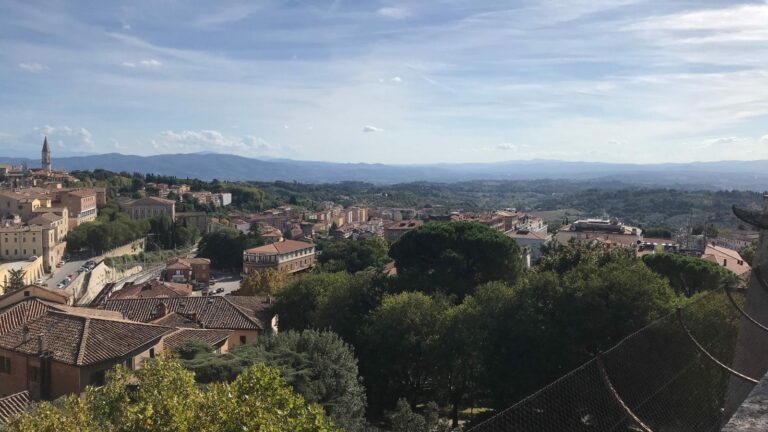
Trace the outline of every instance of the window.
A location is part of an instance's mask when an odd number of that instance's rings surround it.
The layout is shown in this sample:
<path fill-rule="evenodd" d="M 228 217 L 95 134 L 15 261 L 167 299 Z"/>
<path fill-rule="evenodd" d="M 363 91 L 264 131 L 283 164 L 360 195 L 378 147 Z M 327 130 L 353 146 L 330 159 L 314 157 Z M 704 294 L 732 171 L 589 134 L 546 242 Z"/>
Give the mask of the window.
<path fill-rule="evenodd" d="M 29 380 L 32 382 L 36 382 L 38 381 L 39 373 L 39 368 L 32 365 L 29 369 Z"/>
<path fill-rule="evenodd" d="M 9 357 L 0 356 L 0 373 L 4 373 L 9 374 L 11 373 L 11 358 Z"/>
<path fill-rule="evenodd" d="M 246 344 L 246 336 L 240 336 L 240 341 L 241 345 L 244 344 Z"/>
<path fill-rule="evenodd" d="M 98 386 L 103 386 L 105 381 L 105 371 L 101 370 L 103 371 L 98 371 L 91 374 L 90 381 L 91 381 L 91 385 Z"/>
<path fill-rule="evenodd" d="M 149 353 L 149 357 L 151 358 L 155 358 L 155 350 L 154 348 L 150 348 Z"/>
<path fill-rule="evenodd" d="M 133 370 L 133 357 L 128 357 L 124 362 L 124 366 L 130 370 Z"/>

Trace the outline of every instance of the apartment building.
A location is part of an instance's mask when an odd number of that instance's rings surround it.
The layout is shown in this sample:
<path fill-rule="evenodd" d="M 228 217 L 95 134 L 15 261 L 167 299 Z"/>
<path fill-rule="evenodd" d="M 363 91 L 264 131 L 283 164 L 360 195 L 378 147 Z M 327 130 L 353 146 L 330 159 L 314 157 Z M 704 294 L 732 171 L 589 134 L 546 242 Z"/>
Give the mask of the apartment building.
<path fill-rule="evenodd" d="M 264 271 L 267 269 L 275 269 L 289 273 L 296 273 L 311 268 L 315 263 L 315 245 L 312 243 L 290 240 L 285 240 L 261 246 L 243 251 L 243 272 L 247 274 L 256 271 Z"/>
<path fill-rule="evenodd" d="M 167 215 L 174 222 L 176 218 L 175 205 L 175 201 L 165 199 L 157 197 L 146 197 L 141 199 L 120 203 L 121 207 L 130 215 L 132 219 L 143 219 L 150 218 L 161 215 Z"/>

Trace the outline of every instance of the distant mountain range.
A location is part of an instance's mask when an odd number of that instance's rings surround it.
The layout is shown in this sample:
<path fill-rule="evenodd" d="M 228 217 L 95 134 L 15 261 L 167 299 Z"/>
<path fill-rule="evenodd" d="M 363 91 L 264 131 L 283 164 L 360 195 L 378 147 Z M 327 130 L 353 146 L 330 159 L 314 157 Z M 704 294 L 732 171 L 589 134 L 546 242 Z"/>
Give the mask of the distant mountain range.
<path fill-rule="evenodd" d="M 112 153 L 108 154 L 54 158 L 54 168 L 69 170 L 91 170 L 99 168 L 117 172 L 121 171 L 164 174 L 183 178 L 192 177 L 208 180 L 295 181 L 307 183 L 323 183 L 347 181 L 361 181 L 386 184 L 419 181 L 438 182 L 451 182 L 477 180 L 517 180 L 552 179 L 597 180 L 653 186 L 764 190 L 768 189 L 768 160 L 669 164 L 624 164 L 544 160 L 418 165 L 397 165 L 300 161 L 283 159 L 261 160 L 226 154 L 206 153 L 139 156 Z M 31 166 L 40 166 L 39 160 L 0 157 L 0 161 L 19 163 L 24 160 Z"/>

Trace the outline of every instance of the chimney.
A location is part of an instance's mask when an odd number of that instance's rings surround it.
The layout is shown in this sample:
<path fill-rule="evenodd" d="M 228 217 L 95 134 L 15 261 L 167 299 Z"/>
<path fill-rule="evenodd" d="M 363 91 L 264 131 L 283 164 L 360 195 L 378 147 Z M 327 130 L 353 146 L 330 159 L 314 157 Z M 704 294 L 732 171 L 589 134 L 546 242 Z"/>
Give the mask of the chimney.
<path fill-rule="evenodd" d="M 38 347 L 38 353 L 39 355 L 43 355 L 47 350 L 47 346 L 44 339 L 44 335 L 43 334 L 39 334 L 37 335 Z"/>
<path fill-rule="evenodd" d="M 198 316 L 196 312 L 193 312 L 189 314 L 190 318 L 193 322 L 198 323 Z"/>
<path fill-rule="evenodd" d="M 158 318 L 166 316 L 168 313 L 168 306 L 163 302 L 159 302 L 155 309 L 155 316 Z"/>
<path fill-rule="evenodd" d="M 29 338 L 29 329 L 28 325 L 24 324 L 22 328 L 22 342 L 24 343 L 28 342 Z"/>

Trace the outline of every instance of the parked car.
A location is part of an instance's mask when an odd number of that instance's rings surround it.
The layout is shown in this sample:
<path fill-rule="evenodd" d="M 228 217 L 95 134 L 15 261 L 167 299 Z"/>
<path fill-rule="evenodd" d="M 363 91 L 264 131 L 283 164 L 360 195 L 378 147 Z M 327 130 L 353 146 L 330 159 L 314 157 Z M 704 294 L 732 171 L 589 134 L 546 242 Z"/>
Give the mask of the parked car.
<path fill-rule="evenodd" d="M 224 288 L 220 288 L 222 287 L 218 288 L 213 292 L 217 294 L 220 293 L 221 293 L 225 291 Z"/>
<path fill-rule="evenodd" d="M 33 255 L 28 258 L 28 261 L 32 262 L 37 260 L 39 258 L 35 255 Z"/>
<path fill-rule="evenodd" d="M 57 263 L 56 266 L 58 268 L 62 267 L 65 264 L 63 263 L 65 262 L 61 261 Z"/>
<path fill-rule="evenodd" d="M 61 281 L 57 284 L 58 289 L 59 288 L 63 288 L 66 284 L 67 283 L 63 280 Z"/>

